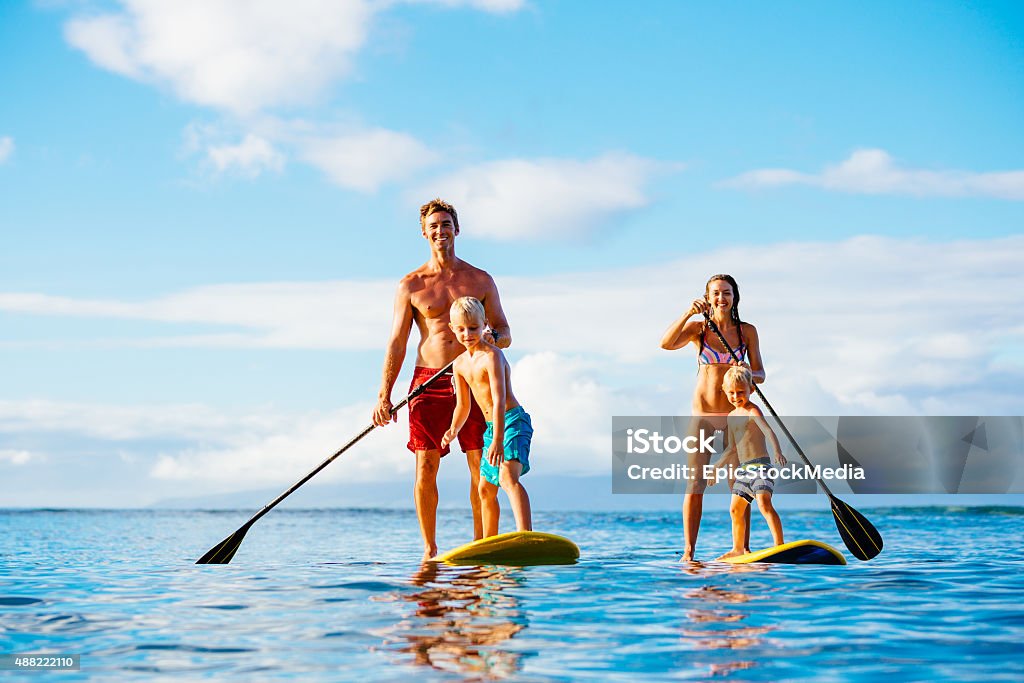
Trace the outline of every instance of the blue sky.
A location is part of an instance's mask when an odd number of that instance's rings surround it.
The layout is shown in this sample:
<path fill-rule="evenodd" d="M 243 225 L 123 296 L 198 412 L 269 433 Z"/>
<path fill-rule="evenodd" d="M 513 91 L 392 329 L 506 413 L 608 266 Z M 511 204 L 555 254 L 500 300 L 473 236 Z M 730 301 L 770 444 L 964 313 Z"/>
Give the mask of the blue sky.
<path fill-rule="evenodd" d="M 1024 215 L 1024 13 L 1019 3 L 649 3 L 631 5 L 503 0 L 372 2 L 310 0 L 255 13 L 247 2 L 101 2 L 48 0 L 0 6 L 0 331 L 0 477 L 24 484 L 0 504 L 142 504 L 187 487 L 203 492 L 289 481 L 363 424 L 378 380 L 394 282 L 427 257 L 417 226 L 417 205 L 437 193 L 455 201 L 463 216 L 458 254 L 496 275 L 517 340 L 510 355 L 549 433 L 550 471 L 602 471 L 607 415 L 685 411 L 693 381 L 692 353 L 660 353 L 656 340 L 712 272 L 733 271 L 743 285 L 744 315 L 762 330 L 772 401 L 785 412 L 1022 414 L 1019 349 Z M 333 476 L 377 478 L 408 474 L 399 428 L 368 445 L 362 462 Z M 71 489 L 82 479 L 96 483 L 96 494 Z"/>

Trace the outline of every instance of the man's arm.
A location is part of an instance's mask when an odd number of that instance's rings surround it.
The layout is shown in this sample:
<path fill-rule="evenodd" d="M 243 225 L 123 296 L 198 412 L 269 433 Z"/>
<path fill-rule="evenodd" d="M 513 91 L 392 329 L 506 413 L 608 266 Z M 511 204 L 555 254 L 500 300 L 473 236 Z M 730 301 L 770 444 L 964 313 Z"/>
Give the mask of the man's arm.
<path fill-rule="evenodd" d="M 482 302 L 484 306 L 487 320 L 492 332 L 493 343 L 500 348 L 505 349 L 511 345 L 511 338 L 509 325 L 501 306 L 500 299 L 496 285 L 490 275 L 485 274 L 486 280 L 485 292 Z"/>
<path fill-rule="evenodd" d="M 373 422 L 378 426 L 385 426 L 388 422 L 397 420 L 397 416 L 392 416 L 391 393 L 403 363 L 413 322 L 413 311 L 408 284 L 404 279 L 399 285 L 394 304 L 393 324 L 385 355 L 381 387 L 378 396 L 378 402 L 373 414 Z"/>

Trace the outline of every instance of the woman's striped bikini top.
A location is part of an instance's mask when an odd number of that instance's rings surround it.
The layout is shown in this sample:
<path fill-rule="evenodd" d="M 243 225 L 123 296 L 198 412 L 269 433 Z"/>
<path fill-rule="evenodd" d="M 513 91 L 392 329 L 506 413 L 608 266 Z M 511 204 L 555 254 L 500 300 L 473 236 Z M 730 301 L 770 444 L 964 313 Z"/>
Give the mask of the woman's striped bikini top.
<path fill-rule="evenodd" d="M 701 343 L 697 358 L 697 362 L 698 366 L 716 364 L 730 364 L 733 360 L 732 355 L 727 351 L 720 352 L 708 345 L 705 338 L 706 330 L 701 335 Z M 747 348 L 743 340 L 741 330 L 738 331 L 740 343 L 734 350 L 741 361 L 743 361 L 747 355 Z"/>

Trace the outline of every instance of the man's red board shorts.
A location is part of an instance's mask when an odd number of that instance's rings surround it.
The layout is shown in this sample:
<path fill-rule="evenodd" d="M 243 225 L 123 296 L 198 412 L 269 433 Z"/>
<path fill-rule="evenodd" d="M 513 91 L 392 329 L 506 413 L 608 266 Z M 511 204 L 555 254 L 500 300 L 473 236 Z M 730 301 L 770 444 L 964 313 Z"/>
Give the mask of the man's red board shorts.
<path fill-rule="evenodd" d="M 441 449 L 441 439 L 450 427 L 456 403 L 451 372 L 440 377 L 409 403 L 409 423 L 410 437 L 407 446 L 411 451 L 441 450 L 441 456 L 446 455 L 450 450 L 450 446 Z M 459 445 L 464 452 L 483 449 L 483 435 L 486 428 L 486 422 L 480 408 L 471 395 L 470 413 L 458 436 Z M 410 392 L 440 370 L 416 366 L 410 388 Z"/>

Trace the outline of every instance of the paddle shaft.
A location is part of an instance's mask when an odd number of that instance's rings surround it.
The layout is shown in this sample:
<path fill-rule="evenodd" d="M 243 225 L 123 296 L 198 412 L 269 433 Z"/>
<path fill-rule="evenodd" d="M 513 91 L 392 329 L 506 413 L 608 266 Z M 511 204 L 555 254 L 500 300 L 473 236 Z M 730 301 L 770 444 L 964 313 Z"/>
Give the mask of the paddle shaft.
<path fill-rule="evenodd" d="M 358 434 L 301 479 L 265 506 L 244 524 L 243 529 L 252 525 L 290 495 L 372 431 L 378 425 L 371 423 Z M 454 360 L 417 387 L 399 403 L 391 408 L 390 414 L 393 415 L 424 391 L 427 387 L 453 368 Z"/>
<path fill-rule="evenodd" d="M 778 414 L 756 384 L 752 384 L 754 390 L 777 421 L 787 438 L 806 465 L 813 469 L 813 465 L 806 456 L 795 439 Z M 721 341 L 732 357 L 738 362 L 742 363 L 742 360 L 730 345 L 717 325 L 711 317 L 705 314 L 706 321 Z M 815 478 L 816 481 L 830 499 L 835 499 L 834 495 L 822 480 Z"/>

